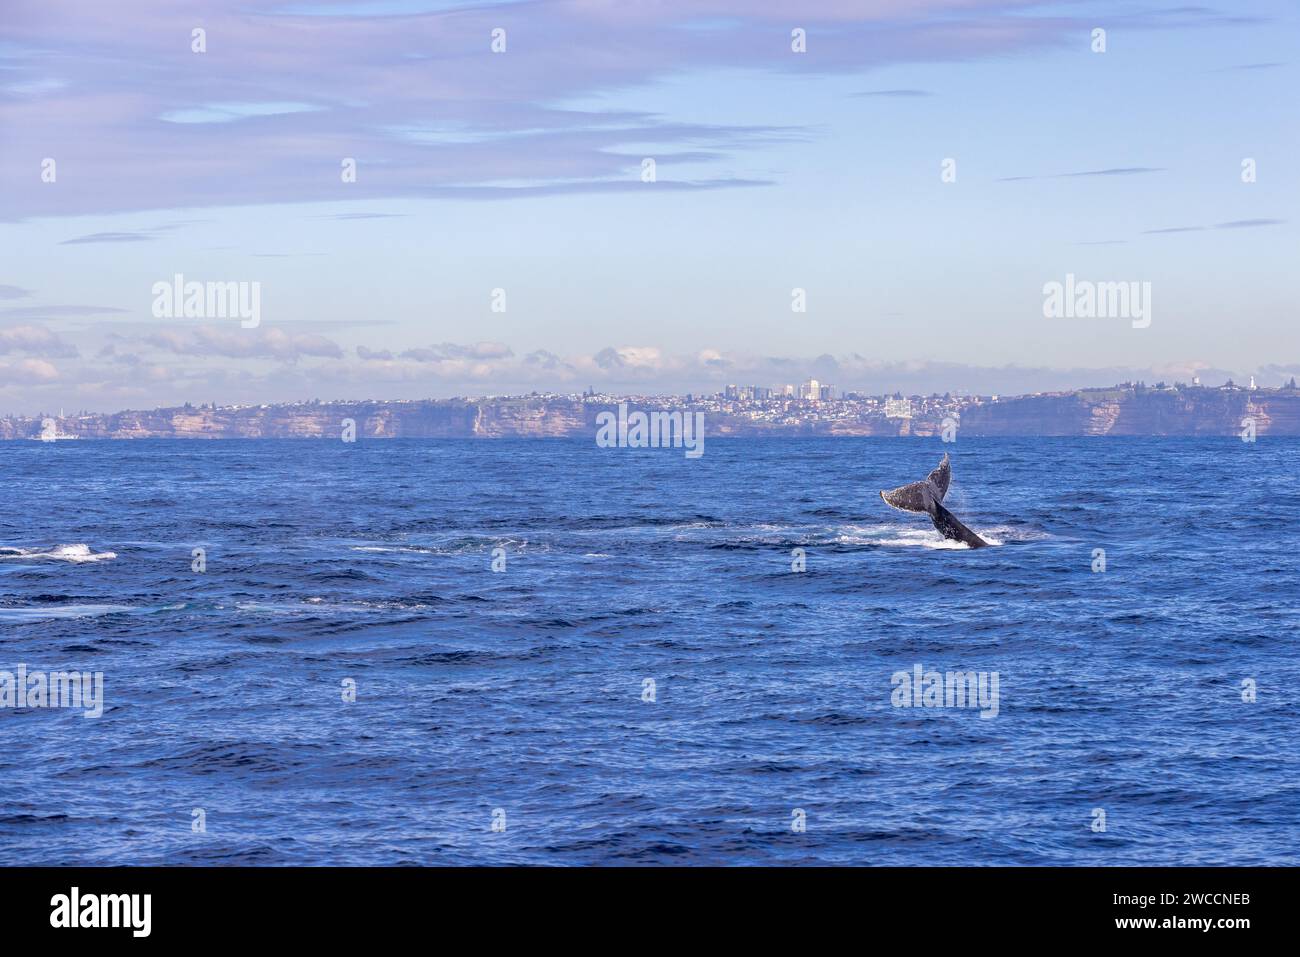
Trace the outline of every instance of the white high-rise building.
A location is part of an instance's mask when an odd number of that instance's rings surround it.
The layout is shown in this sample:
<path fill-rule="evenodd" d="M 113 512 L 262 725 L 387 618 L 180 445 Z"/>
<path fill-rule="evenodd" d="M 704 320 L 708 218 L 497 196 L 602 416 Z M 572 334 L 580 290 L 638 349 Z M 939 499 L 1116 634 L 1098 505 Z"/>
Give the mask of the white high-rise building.
<path fill-rule="evenodd" d="M 885 414 L 887 418 L 912 418 L 912 412 L 910 400 L 906 398 L 887 398 L 885 405 Z"/>

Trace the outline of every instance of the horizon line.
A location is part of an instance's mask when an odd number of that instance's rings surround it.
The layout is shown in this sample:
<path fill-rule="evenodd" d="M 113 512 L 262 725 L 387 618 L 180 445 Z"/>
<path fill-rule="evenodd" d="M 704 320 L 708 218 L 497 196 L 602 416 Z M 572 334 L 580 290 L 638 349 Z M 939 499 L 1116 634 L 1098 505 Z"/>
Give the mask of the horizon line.
<path fill-rule="evenodd" d="M 0 412 L 0 420 L 68 419 L 77 416 L 110 416 L 136 412 L 155 412 L 190 409 L 205 410 L 233 410 L 310 405 L 481 403 L 493 401 L 544 398 L 578 400 L 597 399 L 610 401 L 678 399 L 692 401 L 719 399 L 725 401 L 806 403 L 810 405 L 871 399 L 916 398 L 988 399 L 994 401 L 1118 390 L 1175 391 L 1197 389 L 1218 391 L 1283 392 L 1300 390 L 1295 376 L 1280 386 L 1242 385 L 1229 378 L 1216 386 L 1200 382 L 1160 381 L 1150 384 L 1142 380 L 1075 388 L 1014 393 L 953 391 L 905 393 L 897 389 L 886 392 L 867 392 L 855 389 L 839 390 L 839 395 L 816 399 L 784 393 L 761 397 L 727 396 L 727 391 L 660 393 L 600 392 L 596 390 L 576 392 L 533 391 L 520 393 L 489 393 L 438 398 L 304 398 L 278 401 L 219 404 L 202 402 L 155 406 L 148 408 L 122 408 L 109 412 L 79 410 L 71 415 L 42 412 L 27 414 L 12 412 Z M 758 386 L 750 385 L 738 388 L 752 389 Z M 819 381 L 811 378 L 802 384 Z"/>

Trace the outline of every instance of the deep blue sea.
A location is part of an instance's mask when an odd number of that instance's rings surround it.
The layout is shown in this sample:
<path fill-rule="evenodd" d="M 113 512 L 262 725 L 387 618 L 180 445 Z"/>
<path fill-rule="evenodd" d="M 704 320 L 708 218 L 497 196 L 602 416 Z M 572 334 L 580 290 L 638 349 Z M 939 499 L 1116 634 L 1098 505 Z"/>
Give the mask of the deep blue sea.
<path fill-rule="evenodd" d="M 712 439 L 696 461 L 673 449 L 599 449 L 589 440 L 0 442 L 0 670 L 103 672 L 103 716 L 53 708 L 0 708 L 0 843 L 10 864 L 480 864 L 1227 865 L 1300 863 L 1299 441 L 1286 439 L 962 439 L 950 446 L 930 439 Z M 876 492 L 922 478 L 950 450 L 949 509 L 998 546 L 974 551 L 940 539 L 926 517 L 889 510 Z M 894 674 L 922 670 L 998 673 L 997 716 L 967 707 L 896 707 Z"/>

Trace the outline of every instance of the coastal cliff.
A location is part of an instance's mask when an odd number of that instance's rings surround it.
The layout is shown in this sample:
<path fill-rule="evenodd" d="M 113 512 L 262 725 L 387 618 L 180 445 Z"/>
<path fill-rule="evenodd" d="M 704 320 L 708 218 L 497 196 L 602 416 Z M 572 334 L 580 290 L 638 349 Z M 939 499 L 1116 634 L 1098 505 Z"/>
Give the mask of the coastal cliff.
<path fill-rule="evenodd" d="M 291 403 L 253 406 L 203 406 L 110 413 L 85 413 L 53 419 L 59 435 L 81 439 L 177 438 L 182 439 L 340 438 L 350 420 L 358 438 L 528 438 L 593 436 L 598 415 L 625 402 L 634 408 L 702 411 L 709 436 L 933 436 L 941 434 L 945 421 L 958 422 L 961 434 L 971 436 L 1229 436 L 1241 434 L 1244 419 L 1252 420 L 1257 435 L 1300 436 L 1300 390 L 1219 388 L 1146 389 L 1140 385 L 1013 397 L 911 397 L 911 416 L 886 416 L 884 399 L 855 397 L 812 404 L 786 400 L 763 403 L 734 403 L 717 396 L 628 398 L 543 395 L 473 399 Z M 0 439 L 31 439 L 41 435 L 43 417 L 0 417 Z"/>
<path fill-rule="evenodd" d="M 1102 435 L 1150 436 L 1219 436 L 1240 434 L 1244 418 L 1254 419 L 1256 435 L 1300 435 L 1300 390 L 1239 390 L 1203 389 L 1142 391 L 1111 389 L 1047 395 L 1023 396 L 969 406 L 961 412 L 961 433 L 974 436 L 1079 436 Z"/>

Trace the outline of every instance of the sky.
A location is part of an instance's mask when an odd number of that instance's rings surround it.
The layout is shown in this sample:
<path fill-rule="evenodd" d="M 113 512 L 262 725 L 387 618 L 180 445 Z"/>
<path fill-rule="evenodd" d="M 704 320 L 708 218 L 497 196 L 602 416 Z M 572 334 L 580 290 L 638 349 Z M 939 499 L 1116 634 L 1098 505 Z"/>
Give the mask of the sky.
<path fill-rule="evenodd" d="M 5 0 L 0 8 L 0 414 L 321 399 L 425 398 L 589 389 L 645 394 L 717 391 L 729 383 L 771 386 L 817 378 L 843 390 L 1007 394 L 1146 380 L 1281 382 L 1300 371 L 1296 284 L 1298 6 L 1291 0 L 1235 0 L 1215 7 L 1172 3 L 1011 0 L 584 0 L 483 3 L 437 0 L 296 3 L 279 0 Z M 1145 323 L 1124 315 L 1045 316 L 1046 285 L 1068 279 L 1144 289 Z M 184 283 L 235 283 L 260 306 L 254 320 L 159 305 L 159 288 Z"/>

